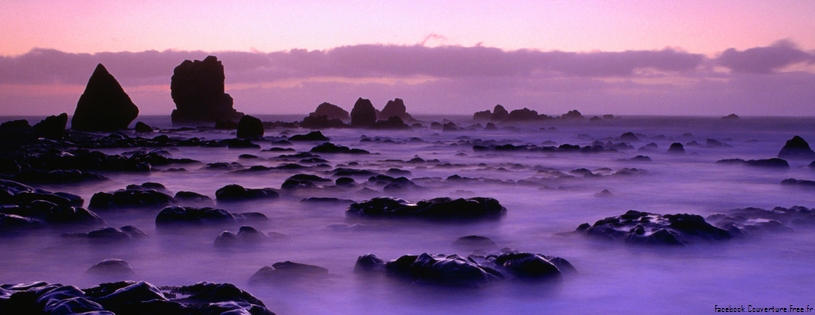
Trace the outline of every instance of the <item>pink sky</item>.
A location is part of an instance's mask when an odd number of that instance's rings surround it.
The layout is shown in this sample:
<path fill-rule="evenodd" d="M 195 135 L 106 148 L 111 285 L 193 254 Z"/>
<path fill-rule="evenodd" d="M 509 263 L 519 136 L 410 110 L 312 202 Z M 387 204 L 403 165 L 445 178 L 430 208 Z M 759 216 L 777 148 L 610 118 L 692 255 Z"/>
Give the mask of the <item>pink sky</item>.
<path fill-rule="evenodd" d="M 444 3 L 416 1 L 237 1 L 226 5 L 218 1 L 33 1 L 7 0 L 0 3 L 0 115 L 42 115 L 72 112 L 96 63 L 103 63 L 124 87 L 143 114 L 168 114 L 174 107 L 168 91 L 171 70 L 185 59 L 202 59 L 210 54 L 218 56 L 226 68 L 227 91 L 235 100 L 235 108 L 246 113 L 308 113 L 324 100 L 349 109 L 358 96 L 371 99 L 379 109 L 390 99 L 401 97 L 413 113 L 469 113 L 502 104 L 509 109 L 527 107 L 555 116 L 574 108 L 590 114 L 753 115 L 815 115 L 815 5 L 810 1 L 450 1 Z"/>

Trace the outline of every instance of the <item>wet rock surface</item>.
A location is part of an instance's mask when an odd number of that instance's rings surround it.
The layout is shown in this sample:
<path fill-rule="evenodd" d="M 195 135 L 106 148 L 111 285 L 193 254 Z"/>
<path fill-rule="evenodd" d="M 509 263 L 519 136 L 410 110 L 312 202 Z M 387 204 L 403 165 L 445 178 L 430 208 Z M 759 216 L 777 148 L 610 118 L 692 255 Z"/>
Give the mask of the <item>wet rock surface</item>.
<path fill-rule="evenodd" d="M 367 254 L 359 257 L 355 265 L 355 273 L 378 273 L 383 272 L 389 276 L 420 284 L 462 287 L 480 287 L 489 283 L 502 281 L 508 279 L 530 282 L 542 282 L 561 281 L 563 274 L 576 273 L 576 269 L 567 261 L 562 258 L 530 253 L 520 252 L 508 248 L 503 250 L 485 255 L 474 254 L 464 257 L 455 254 L 449 255 L 423 253 L 419 255 L 405 255 L 390 261 L 384 261 L 373 254 Z"/>
<path fill-rule="evenodd" d="M 633 245 L 657 245 L 682 246 L 702 242 L 712 242 L 725 241 L 732 238 L 731 233 L 723 229 L 716 227 L 705 221 L 702 216 L 690 214 L 668 214 L 664 215 L 630 210 L 624 214 L 599 220 L 592 225 L 587 223 L 581 224 L 575 232 L 594 238 L 618 241 Z"/>
<path fill-rule="evenodd" d="M 445 197 L 424 200 L 414 203 L 401 199 L 386 197 L 381 197 L 351 204 L 346 213 L 363 217 L 406 218 L 412 217 L 436 220 L 465 220 L 498 219 L 506 213 L 506 209 L 495 199 L 482 197 L 453 199 Z"/>
<path fill-rule="evenodd" d="M 43 228 L 47 226 L 82 225 L 96 225 L 104 222 L 97 214 L 81 207 L 84 201 L 81 197 L 66 193 L 49 191 L 36 188 L 17 182 L 0 179 L 0 234 L 21 232 L 26 230 Z"/>
<path fill-rule="evenodd" d="M 99 315 L 116 314 L 120 315 L 135 314 L 187 314 L 191 315 L 218 314 L 253 314 L 274 315 L 262 302 L 251 294 L 229 283 L 219 283 L 201 282 L 193 285 L 157 287 L 147 282 L 121 281 L 101 284 L 92 288 L 82 289 L 72 286 L 42 282 L 19 284 L 0 284 L 0 313 L 7 314 L 90 314 Z"/>

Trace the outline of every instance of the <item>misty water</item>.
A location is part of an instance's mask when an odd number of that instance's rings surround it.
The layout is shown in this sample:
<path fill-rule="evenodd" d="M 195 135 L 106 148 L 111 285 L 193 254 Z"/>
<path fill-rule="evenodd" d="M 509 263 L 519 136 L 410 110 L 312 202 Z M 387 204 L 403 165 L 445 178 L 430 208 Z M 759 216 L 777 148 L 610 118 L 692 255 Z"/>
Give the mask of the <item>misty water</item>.
<path fill-rule="evenodd" d="M 708 117 L 620 117 L 598 121 L 547 121 L 517 125 L 513 129 L 452 131 L 424 128 L 402 131 L 331 129 L 321 131 L 335 144 L 371 151 L 371 155 L 319 154 L 332 167 L 268 171 L 259 173 L 204 169 L 205 163 L 239 162 L 245 169 L 253 165 L 276 166 L 299 161 L 276 158 L 293 152 L 268 152 L 274 140 L 310 131 L 303 129 L 266 129 L 265 140 L 254 141 L 262 149 L 240 149 L 185 147 L 164 148 L 174 158 L 192 158 L 203 164 L 156 167 L 150 173 L 103 173 L 109 181 L 36 187 L 78 194 L 88 201 L 95 192 L 119 190 L 132 183 L 159 182 L 172 192 L 191 191 L 215 198 L 215 190 L 228 184 L 279 189 L 287 177 L 301 172 L 336 179 L 328 171 L 339 166 L 384 173 L 392 167 L 411 172 L 406 176 L 422 188 L 383 192 L 382 186 L 367 185 L 374 192 L 357 189 L 324 189 L 281 191 L 281 199 L 216 205 L 231 212 L 261 211 L 270 220 L 249 224 L 261 231 L 286 235 L 260 244 L 217 248 L 213 241 L 225 229 L 236 233 L 240 225 L 164 230 L 155 228 L 155 216 L 161 209 L 98 212 L 109 227 L 132 225 L 148 233 L 148 238 L 127 243 L 99 244 L 62 238 L 62 232 L 87 232 L 89 228 L 54 229 L 0 241 L 0 284 L 45 281 L 90 287 L 104 280 L 84 274 L 89 267 L 104 259 L 119 258 L 129 262 L 138 274 L 132 280 L 143 280 L 158 285 L 185 285 L 201 281 L 230 282 L 254 294 L 277 314 L 302 314 L 597 313 L 657 313 L 680 314 L 713 312 L 715 306 L 781 307 L 815 305 L 815 229 L 757 236 L 715 243 L 696 243 L 683 247 L 645 247 L 562 234 L 589 223 L 633 209 L 662 214 L 687 213 L 705 216 L 738 208 L 815 207 L 815 190 L 779 184 L 786 178 L 815 180 L 815 169 L 808 167 L 812 160 L 789 160 L 790 169 L 781 170 L 714 163 L 722 158 L 763 159 L 775 157 L 785 142 L 797 134 L 810 142 L 815 140 L 815 118 L 742 118 L 734 121 Z M 387 261 L 409 253 L 468 254 L 470 250 L 452 245 L 459 236 L 485 235 L 502 247 L 566 258 L 579 272 L 553 284 L 533 284 L 508 281 L 478 289 L 427 286 L 353 273 L 357 257 L 370 252 Z M 438 197 L 495 197 L 508 211 L 500 220 L 462 223 L 414 220 L 368 219 L 346 215 L 347 204 L 300 203 L 301 199 L 314 196 L 359 200 L 388 195 L 413 201 Z M 627 132 L 634 132 L 642 141 L 628 143 L 635 149 L 596 153 L 474 151 L 472 145 L 493 139 L 496 144 L 589 145 L 595 141 L 621 143 L 617 138 Z M 249 278 L 260 268 L 283 260 L 322 266 L 330 271 L 326 278 L 250 285 Z M 139 117 L 141 121 L 164 128 L 170 137 L 233 138 L 236 131 L 206 129 L 169 132 L 169 117 Z M 676 141 L 685 144 L 686 154 L 667 154 L 668 146 Z M 319 143 L 299 142 L 288 147 L 304 153 Z M 446 117 L 465 127 L 475 123 L 465 117 Z M 589 169 L 599 176 L 582 176 L 571 170 Z M 101 149 L 110 155 L 140 149 Z M 706 139 L 714 139 L 730 146 L 705 146 Z M 651 162 L 631 161 L 637 154 L 651 157 Z M 446 180 L 451 175 L 478 179 L 474 181 Z M 659 146 L 653 151 L 636 150 L 652 142 Z M 255 154 L 259 159 L 239 159 L 240 154 Z M 640 170 L 628 175 L 614 174 L 626 169 Z M 417 155 L 426 163 L 406 163 Z M 357 183 L 366 183 L 368 176 L 356 176 Z M 612 196 L 597 196 L 603 190 L 611 191 Z M 182 166 L 187 171 L 165 171 Z M 278 118 L 260 116 L 265 122 Z"/>

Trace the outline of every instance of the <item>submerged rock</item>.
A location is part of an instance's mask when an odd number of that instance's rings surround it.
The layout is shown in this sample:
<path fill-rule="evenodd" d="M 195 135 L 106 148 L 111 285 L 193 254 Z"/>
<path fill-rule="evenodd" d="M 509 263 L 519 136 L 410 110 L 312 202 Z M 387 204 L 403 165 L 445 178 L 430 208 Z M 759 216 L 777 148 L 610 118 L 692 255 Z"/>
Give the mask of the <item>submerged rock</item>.
<path fill-rule="evenodd" d="M 199 208 L 174 206 L 162 209 L 160 213 L 156 216 L 155 222 L 157 227 L 195 226 L 214 225 L 227 224 L 236 222 L 235 216 L 225 210 L 208 207 Z"/>
<path fill-rule="evenodd" d="M 273 188 L 261 188 L 257 189 L 249 188 L 245 188 L 239 185 L 231 184 L 221 188 L 216 191 L 216 200 L 219 202 L 233 202 L 254 200 L 261 199 L 275 199 L 279 197 L 279 194 Z"/>
<path fill-rule="evenodd" d="M 79 100 L 71 122 L 71 128 L 75 130 L 90 131 L 113 131 L 127 128 L 130 123 L 138 116 L 139 110 L 126 93 L 118 82 L 100 62 L 93 72 L 84 91 Z"/>
<path fill-rule="evenodd" d="M 128 262 L 120 259 L 105 259 L 95 264 L 86 271 L 86 274 L 108 278 L 125 278 L 132 277 L 136 275 L 135 271 Z"/>
<path fill-rule="evenodd" d="M 431 254 L 425 253 L 418 255 L 405 255 L 393 260 L 386 262 L 372 254 L 363 255 L 358 258 L 355 267 L 355 272 L 361 273 L 370 272 L 383 272 L 390 276 L 421 284 L 432 284 L 445 286 L 466 287 L 479 287 L 489 283 L 510 279 L 525 281 L 542 282 L 559 281 L 564 273 L 576 273 L 574 267 L 565 259 L 538 254 L 518 252 L 510 249 L 505 249 L 500 251 L 486 255 L 471 255 L 465 258 L 458 255 Z"/>
<path fill-rule="evenodd" d="M 443 197 L 420 201 L 414 204 L 405 200 L 388 197 L 379 197 L 365 201 L 352 204 L 348 207 L 347 213 L 367 217 L 412 217 L 439 220 L 466 220 L 489 219 L 498 219 L 506 213 L 506 209 L 495 199 L 483 197 L 451 199 L 452 198 Z"/>
<path fill-rule="evenodd" d="M 329 275 L 329 271 L 325 268 L 318 266 L 292 262 L 289 261 L 275 263 L 271 266 L 264 266 L 254 274 L 253 274 L 249 280 L 250 283 L 271 283 L 279 281 L 294 281 L 317 280 L 324 278 Z"/>
<path fill-rule="evenodd" d="M 753 235 L 765 233 L 785 233 L 794 232 L 793 228 L 805 230 L 811 230 L 815 229 L 815 209 L 812 209 L 800 206 L 794 206 L 789 208 L 777 207 L 770 210 L 752 207 L 730 210 L 723 214 L 716 214 L 708 216 L 707 220 L 719 227 L 728 230 L 734 235 Z"/>
<path fill-rule="evenodd" d="M 778 155 L 779 158 L 804 158 L 808 159 L 815 158 L 815 151 L 813 151 L 805 140 L 799 136 L 795 135 L 792 139 L 788 140 L 779 152 Z"/>
<path fill-rule="evenodd" d="M 768 159 L 751 160 L 735 159 L 724 159 L 715 162 L 718 164 L 740 164 L 748 166 L 779 169 L 788 169 L 790 168 L 789 164 L 786 160 L 778 158 L 772 158 Z"/>
<path fill-rule="evenodd" d="M 320 131 L 314 131 L 308 133 L 304 135 L 299 135 L 301 134 L 291 136 L 288 140 L 291 141 L 329 141 L 330 139 L 322 134 Z"/>
<path fill-rule="evenodd" d="M 581 224 L 576 231 L 581 234 L 596 238 L 622 241 L 627 244 L 640 245 L 686 245 L 701 241 L 710 242 L 727 240 L 731 239 L 731 234 L 727 231 L 709 224 L 704 218 L 698 215 L 686 214 L 669 214 L 665 215 L 629 210 L 625 214 L 600 220 L 591 225 L 587 223 Z"/>
<path fill-rule="evenodd" d="M 667 151 L 668 153 L 673 154 L 684 154 L 685 152 L 684 146 L 680 143 L 676 142 L 677 143 L 672 143 Z"/>

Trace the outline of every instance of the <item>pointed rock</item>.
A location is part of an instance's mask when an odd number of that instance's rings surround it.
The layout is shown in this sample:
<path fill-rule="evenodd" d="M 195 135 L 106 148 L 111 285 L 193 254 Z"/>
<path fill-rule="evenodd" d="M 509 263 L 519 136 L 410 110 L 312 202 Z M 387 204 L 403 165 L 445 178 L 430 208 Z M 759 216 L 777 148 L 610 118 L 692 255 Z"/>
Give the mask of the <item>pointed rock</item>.
<path fill-rule="evenodd" d="M 778 158 L 811 158 L 815 157 L 815 151 L 812 150 L 807 142 L 801 137 L 796 135 L 792 139 L 788 140 L 778 154 Z"/>
<path fill-rule="evenodd" d="M 118 82 L 100 62 L 96 68 L 90 78 L 84 92 L 80 97 L 71 122 L 71 128 L 75 130 L 92 131 L 113 131 L 127 128 L 130 123 L 137 117 L 139 112 L 138 107 L 134 104 Z"/>
<path fill-rule="evenodd" d="M 363 128 L 371 126 L 375 123 L 377 118 L 377 114 L 375 109 L 370 100 L 364 99 L 360 97 L 356 102 L 351 112 L 351 126 L 357 128 Z"/>

